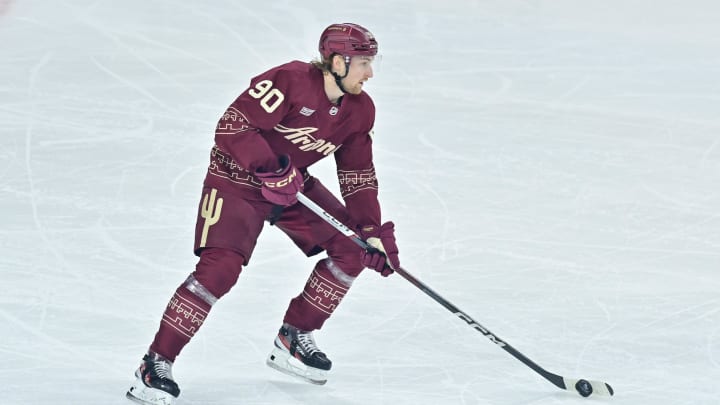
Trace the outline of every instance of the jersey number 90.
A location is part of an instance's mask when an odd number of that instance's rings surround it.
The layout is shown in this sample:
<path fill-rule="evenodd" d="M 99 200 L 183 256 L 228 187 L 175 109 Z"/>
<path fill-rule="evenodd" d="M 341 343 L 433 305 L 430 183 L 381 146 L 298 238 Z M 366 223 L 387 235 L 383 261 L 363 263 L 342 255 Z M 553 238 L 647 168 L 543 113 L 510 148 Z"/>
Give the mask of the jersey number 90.
<path fill-rule="evenodd" d="M 271 113 L 275 111 L 284 100 L 284 96 L 282 92 L 277 89 L 272 87 L 273 85 L 272 81 L 268 80 L 262 80 L 256 84 L 254 88 L 249 89 L 248 94 L 253 97 L 260 100 L 260 104 L 266 112 Z"/>

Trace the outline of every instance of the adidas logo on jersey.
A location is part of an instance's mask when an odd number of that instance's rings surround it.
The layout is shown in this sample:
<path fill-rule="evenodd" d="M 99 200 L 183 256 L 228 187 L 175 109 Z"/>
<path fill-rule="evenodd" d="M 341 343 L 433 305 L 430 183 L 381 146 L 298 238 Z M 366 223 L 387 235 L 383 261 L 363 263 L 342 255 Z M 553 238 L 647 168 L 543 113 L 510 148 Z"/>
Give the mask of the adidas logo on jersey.
<path fill-rule="evenodd" d="M 301 115 L 308 116 L 312 115 L 315 111 L 315 110 L 303 106 L 300 112 Z"/>

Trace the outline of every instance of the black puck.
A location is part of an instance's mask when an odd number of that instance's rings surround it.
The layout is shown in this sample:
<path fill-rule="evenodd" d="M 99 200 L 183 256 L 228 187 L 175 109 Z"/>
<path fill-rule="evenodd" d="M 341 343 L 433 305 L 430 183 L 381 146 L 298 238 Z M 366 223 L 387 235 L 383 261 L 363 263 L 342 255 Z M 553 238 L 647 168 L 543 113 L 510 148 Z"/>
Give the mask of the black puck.
<path fill-rule="evenodd" d="M 575 387 L 575 388 L 580 395 L 584 397 L 587 397 L 591 395 L 593 391 L 591 384 L 586 380 L 582 379 L 581 379 L 576 382 Z"/>

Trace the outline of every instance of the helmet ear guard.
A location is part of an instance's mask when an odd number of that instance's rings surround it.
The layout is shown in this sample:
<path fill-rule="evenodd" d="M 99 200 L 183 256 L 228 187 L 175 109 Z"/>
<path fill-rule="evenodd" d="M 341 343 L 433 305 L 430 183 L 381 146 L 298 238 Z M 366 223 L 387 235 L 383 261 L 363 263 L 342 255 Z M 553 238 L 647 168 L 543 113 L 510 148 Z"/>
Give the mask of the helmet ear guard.
<path fill-rule="evenodd" d="M 333 77 L 339 89 L 344 93 L 348 93 L 346 89 L 342 83 L 342 79 L 344 79 L 349 73 L 350 57 L 341 55 L 338 53 L 332 53 L 327 61 L 326 66 L 327 70 Z M 345 66 L 344 73 L 340 74 L 334 71 L 332 66 L 333 62 L 335 56 L 341 56 L 345 62 Z"/>

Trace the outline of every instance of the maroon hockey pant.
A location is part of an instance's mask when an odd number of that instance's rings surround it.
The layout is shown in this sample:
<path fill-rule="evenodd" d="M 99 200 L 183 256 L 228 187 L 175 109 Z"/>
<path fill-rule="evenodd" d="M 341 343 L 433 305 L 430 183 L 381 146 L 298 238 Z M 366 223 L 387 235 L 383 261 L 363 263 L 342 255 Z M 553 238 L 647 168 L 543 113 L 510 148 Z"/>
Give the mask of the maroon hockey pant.
<path fill-rule="evenodd" d="M 229 192 L 205 187 L 198 212 L 195 248 L 200 257 L 195 270 L 178 288 L 165 309 L 159 329 L 150 347 L 151 350 L 173 361 L 202 325 L 214 303 L 231 289 L 238 279 L 243 266 L 248 264 L 258 237 L 273 208 L 268 202 L 248 200 Z M 285 209 L 275 225 L 290 237 L 297 246 L 308 256 L 326 250 L 328 258 L 318 261 L 299 295 L 291 300 L 283 321 L 300 329 L 309 331 L 321 328 L 339 304 L 355 278 L 362 270 L 360 248 L 338 232 L 306 207 L 296 204 Z M 305 194 L 327 210 L 333 217 L 346 221 L 348 217 L 345 207 L 314 178 L 306 182 Z"/>

